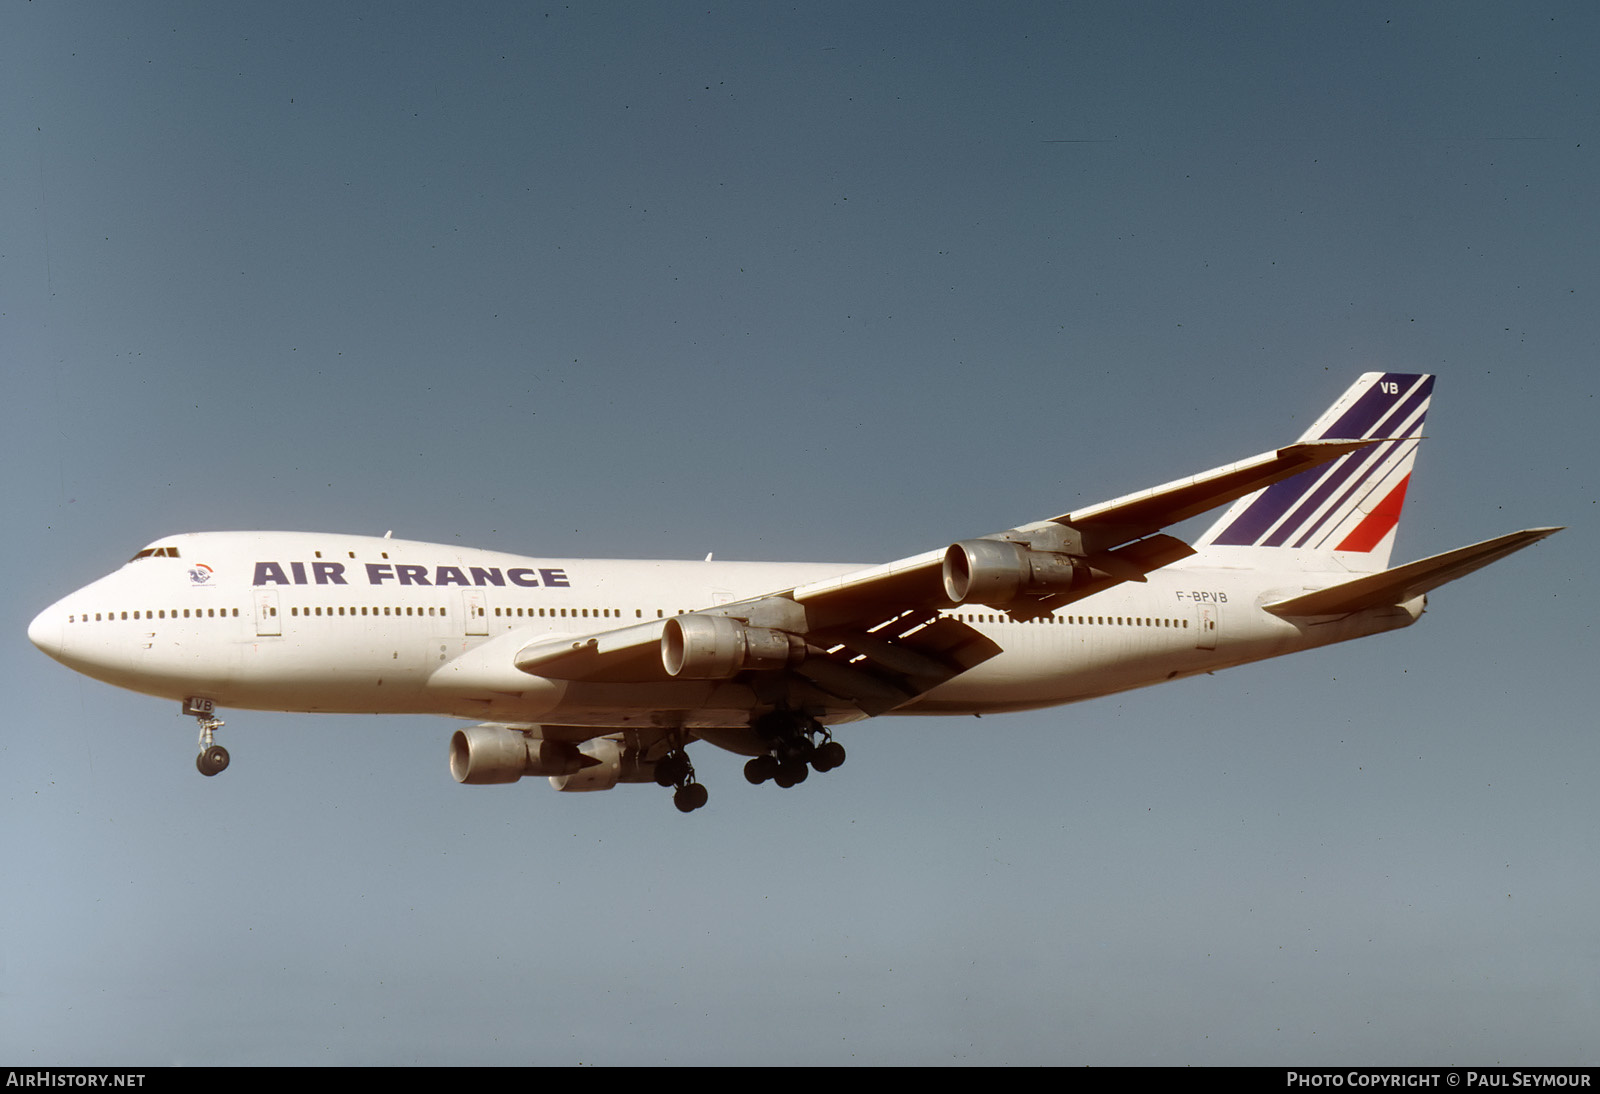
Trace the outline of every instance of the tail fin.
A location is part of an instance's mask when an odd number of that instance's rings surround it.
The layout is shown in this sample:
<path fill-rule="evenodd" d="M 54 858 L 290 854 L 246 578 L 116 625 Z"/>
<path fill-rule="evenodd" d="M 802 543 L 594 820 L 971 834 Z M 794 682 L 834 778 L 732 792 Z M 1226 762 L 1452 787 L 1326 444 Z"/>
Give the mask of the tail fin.
<path fill-rule="evenodd" d="M 1238 501 L 1194 543 L 1197 548 L 1245 548 L 1282 552 L 1281 565 L 1311 570 L 1342 570 L 1371 574 L 1387 568 L 1433 385 L 1433 375 L 1367 372 L 1306 431 L 1301 441 L 1393 438 L 1285 480 Z"/>

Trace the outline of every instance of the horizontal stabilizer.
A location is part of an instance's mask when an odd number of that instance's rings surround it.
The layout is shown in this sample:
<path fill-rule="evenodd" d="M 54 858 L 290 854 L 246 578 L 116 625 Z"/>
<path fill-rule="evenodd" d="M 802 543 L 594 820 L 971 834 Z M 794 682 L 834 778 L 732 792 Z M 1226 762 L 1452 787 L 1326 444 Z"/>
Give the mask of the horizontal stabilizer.
<path fill-rule="evenodd" d="M 1560 526 L 1523 530 L 1363 577 L 1332 587 L 1264 606 L 1265 610 L 1280 616 L 1334 615 L 1403 603 L 1444 584 L 1466 575 L 1560 531 Z"/>

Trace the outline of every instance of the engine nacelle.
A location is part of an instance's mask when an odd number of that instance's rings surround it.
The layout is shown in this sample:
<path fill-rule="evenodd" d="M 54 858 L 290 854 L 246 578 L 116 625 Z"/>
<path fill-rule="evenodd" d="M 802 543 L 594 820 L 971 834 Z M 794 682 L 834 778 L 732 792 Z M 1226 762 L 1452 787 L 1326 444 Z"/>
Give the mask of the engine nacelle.
<path fill-rule="evenodd" d="M 555 790 L 586 791 L 610 789 L 619 782 L 648 782 L 653 780 L 655 763 L 641 758 L 638 751 L 624 748 L 618 741 L 604 737 L 578 743 L 537 739 L 510 727 L 491 725 L 478 725 L 455 731 L 451 738 L 450 770 L 458 782 L 472 784 L 494 784 L 514 782 L 525 776 L 547 776 Z"/>
<path fill-rule="evenodd" d="M 1065 592 L 1079 579 L 1084 563 L 1066 554 L 1033 550 L 1024 545 L 1008 541 L 981 539 L 954 543 L 945 552 L 942 572 L 945 594 L 956 604 L 976 603 L 1002 606 L 1022 595 L 1043 596 Z"/>
<path fill-rule="evenodd" d="M 549 782 L 556 790 L 570 792 L 600 791 L 612 788 L 619 782 L 654 782 L 656 762 L 642 759 L 638 751 L 625 748 L 617 741 L 609 738 L 594 738 L 575 747 L 583 762 L 582 768 L 570 773 L 550 775 Z"/>
<path fill-rule="evenodd" d="M 798 664 L 805 657 L 805 643 L 799 636 L 783 631 L 751 626 L 732 617 L 694 614 L 668 618 L 661 639 L 662 663 L 668 674 L 676 678 L 706 680 L 729 679 L 741 671 L 752 669 L 779 669 Z"/>
<path fill-rule="evenodd" d="M 541 740 L 509 727 L 489 725 L 477 725 L 458 730 L 452 735 L 450 747 L 450 769 L 457 782 L 472 784 L 497 784 L 514 782 L 526 775 L 564 776 L 581 770 L 587 761 L 578 748 L 567 742 Z"/>

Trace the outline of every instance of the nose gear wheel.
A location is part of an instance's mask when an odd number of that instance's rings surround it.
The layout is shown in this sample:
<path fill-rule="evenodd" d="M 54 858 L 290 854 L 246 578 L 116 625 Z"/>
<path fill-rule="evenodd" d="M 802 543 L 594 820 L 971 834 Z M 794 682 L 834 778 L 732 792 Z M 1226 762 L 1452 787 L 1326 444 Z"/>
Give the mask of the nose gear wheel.
<path fill-rule="evenodd" d="M 184 706 L 184 713 L 196 718 L 199 725 L 199 750 L 196 760 L 197 771 L 208 777 L 214 776 L 226 769 L 230 761 L 227 750 L 214 742 L 214 732 L 226 724 L 214 716 L 214 708 L 209 700 L 189 699 Z"/>

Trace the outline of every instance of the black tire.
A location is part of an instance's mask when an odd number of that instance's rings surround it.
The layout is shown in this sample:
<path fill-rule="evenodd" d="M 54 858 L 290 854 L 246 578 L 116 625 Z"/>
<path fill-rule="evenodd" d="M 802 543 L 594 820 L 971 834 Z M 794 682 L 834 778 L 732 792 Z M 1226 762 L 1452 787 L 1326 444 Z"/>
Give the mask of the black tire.
<path fill-rule="evenodd" d="M 674 803 L 679 812 L 688 813 L 704 806 L 708 799 L 708 792 L 703 784 L 692 783 L 678 789 L 674 795 Z"/>
<path fill-rule="evenodd" d="M 811 765 L 819 772 L 831 771 L 844 763 L 846 756 L 843 746 L 834 741 L 829 741 L 818 748 Z"/>
<path fill-rule="evenodd" d="M 670 754 L 657 763 L 654 776 L 657 784 L 665 788 L 677 785 L 687 778 L 691 768 L 687 757 L 680 752 Z"/>
<path fill-rule="evenodd" d="M 226 749 L 219 745 L 211 745 L 205 749 L 197 756 L 196 765 L 201 774 L 209 777 L 214 776 L 226 769 L 231 759 Z"/>

